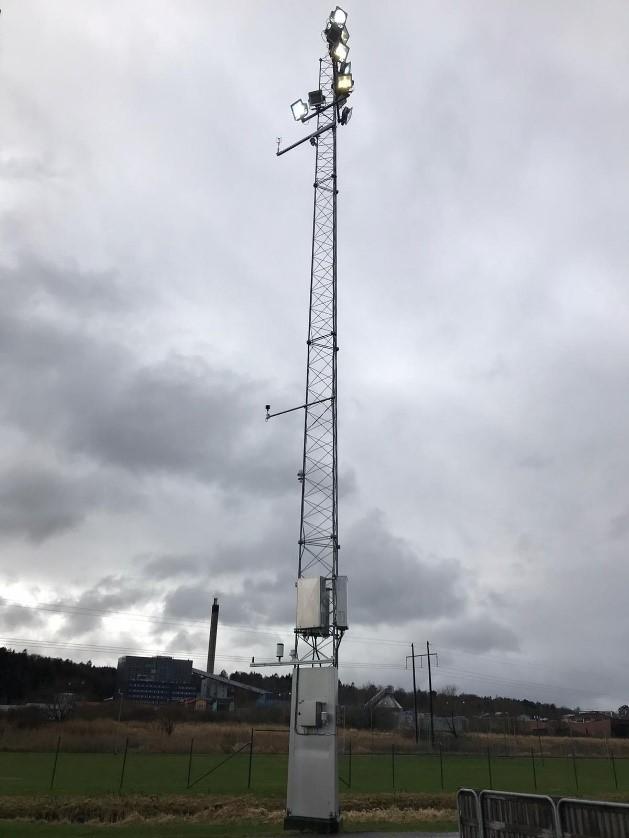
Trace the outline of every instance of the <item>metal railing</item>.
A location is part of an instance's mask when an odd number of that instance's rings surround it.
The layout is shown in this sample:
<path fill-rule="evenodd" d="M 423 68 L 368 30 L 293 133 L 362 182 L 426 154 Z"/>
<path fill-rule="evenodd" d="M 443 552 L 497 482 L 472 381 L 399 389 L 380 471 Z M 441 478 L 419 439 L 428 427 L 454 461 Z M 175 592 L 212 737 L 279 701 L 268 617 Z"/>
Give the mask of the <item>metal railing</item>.
<path fill-rule="evenodd" d="M 457 795 L 460 838 L 629 838 L 629 804 L 596 801 L 568 798 L 552 798 L 548 796 L 484 790 L 479 792 L 468 788 L 461 788 Z"/>

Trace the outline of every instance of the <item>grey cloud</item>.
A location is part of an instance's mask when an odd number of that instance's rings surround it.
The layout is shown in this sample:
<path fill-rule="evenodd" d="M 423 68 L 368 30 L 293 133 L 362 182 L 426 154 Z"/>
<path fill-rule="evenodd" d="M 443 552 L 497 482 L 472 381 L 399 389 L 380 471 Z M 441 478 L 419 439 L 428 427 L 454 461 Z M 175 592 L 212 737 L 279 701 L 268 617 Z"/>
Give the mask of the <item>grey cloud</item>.
<path fill-rule="evenodd" d="M 104 465 L 118 468 L 139 476 L 161 472 L 214 484 L 227 491 L 270 494 L 285 491 L 293 464 L 285 447 L 279 444 L 278 437 L 248 433 L 252 424 L 261 422 L 261 407 L 253 398 L 260 385 L 239 374 L 211 366 L 201 358 L 178 355 L 150 364 L 139 364 L 129 349 L 32 311 L 28 306 L 21 312 L 18 305 L 0 316 L 0 349 L 5 362 L 0 361 L 0 378 L 5 396 L 3 408 L 5 419 L 60 451 L 80 453 Z M 29 272 L 25 271 L 24 283 L 29 288 Z M 79 280 L 75 277 L 68 280 L 70 288 Z"/>
<path fill-rule="evenodd" d="M 145 586 L 132 586 L 124 577 L 116 576 L 105 576 L 89 589 L 85 591 L 75 598 L 70 599 L 64 598 L 52 603 L 53 606 L 69 607 L 77 609 L 76 613 L 64 613 L 63 623 L 57 632 L 58 636 L 64 638 L 82 636 L 103 626 L 103 621 L 107 615 L 98 613 L 102 612 L 123 610 L 149 601 L 154 593 Z"/>
<path fill-rule="evenodd" d="M 341 554 L 344 569 L 351 575 L 349 591 L 351 619 L 366 624 L 384 623 L 399 624 L 408 621 L 439 617 L 453 610 L 465 608 L 465 599 L 461 592 L 464 580 L 464 571 L 456 559 L 420 556 L 409 543 L 389 531 L 384 514 L 379 510 L 373 510 L 369 515 L 356 523 L 348 531 Z"/>
<path fill-rule="evenodd" d="M 104 485 L 84 476 L 77 476 L 62 470 L 56 471 L 50 468 L 26 465 L 22 467 L 15 467 L 4 473 L 0 479 L 0 534 L 7 536 L 23 536 L 35 542 L 40 542 L 58 533 L 71 529 L 80 523 L 90 509 L 101 504 L 105 499 Z"/>
<path fill-rule="evenodd" d="M 182 585 L 164 598 L 164 616 L 168 618 L 186 619 L 191 620 L 207 619 L 209 625 L 209 617 L 211 606 L 211 600 L 208 592 L 199 585 Z"/>
<path fill-rule="evenodd" d="M 11 630 L 24 627 L 33 628 L 41 628 L 45 623 L 45 619 L 42 614 L 35 609 L 27 608 L 8 602 L 0 596 L 0 624 L 4 629 Z"/>
<path fill-rule="evenodd" d="M 33 180 L 37 181 L 50 178 L 55 177 L 56 173 L 49 163 L 38 157 L 21 155 L 13 155 L 5 154 L 0 157 L 0 179 L 17 180 Z"/>
<path fill-rule="evenodd" d="M 488 652 L 496 650 L 515 652 L 520 650 L 520 642 L 514 631 L 508 626 L 485 614 L 469 615 L 460 618 L 456 617 L 447 625 L 437 624 L 434 629 L 435 640 L 442 644 L 462 651 L 473 652 Z"/>
<path fill-rule="evenodd" d="M 104 271 L 84 270 L 72 263 L 61 265 L 45 262 L 26 252 L 19 252 L 15 267 L 0 266 L 0 274 L 6 307 L 5 311 L 17 315 L 27 316 L 45 313 L 58 315 L 78 314 L 82 317 L 115 314 L 119 316 L 134 303 L 134 291 L 123 288 L 120 276 L 114 270 Z"/>
<path fill-rule="evenodd" d="M 164 616 L 184 620 L 206 620 L 209 626 L 211 603 L 214 596 L 218 597 L 220 608 L 219 625 L 222 620 L 227 624 L 250 626 L 292 623 L 295 611 L 293 576 L 288 574 L 267 574 L 244 578 L 236 591 L 223 592 L 207 582 L 195 585 L 182 585 L 164 598 Z"/>
<path fill-rule="evenodd" d="M 624 539 L 629 533 L 629 510 L 614 516 L 610 520 L 608 529 L 609 537 L 614 540 Z"/>
<path fill-rule="evenodd" d="M 165 651 L 175 654 L 188 654 L 186 655 L 198 654 L 206 650 L 208 640 L 207 636 L 200 632 L 190 632 L 186 630 L 180 630 L 168 641 Z"/>
<path fill-rule="evenodd" d="M 153 578 L 161 581 L 174 578 L 178 576 L 188 576 L 198 574 L 204 563 L 199 557 L 183 556 L 173 556 L 169 555 L 154 558 L 146 562 L 143 567 L 143 572 L 149 578 Z"/>

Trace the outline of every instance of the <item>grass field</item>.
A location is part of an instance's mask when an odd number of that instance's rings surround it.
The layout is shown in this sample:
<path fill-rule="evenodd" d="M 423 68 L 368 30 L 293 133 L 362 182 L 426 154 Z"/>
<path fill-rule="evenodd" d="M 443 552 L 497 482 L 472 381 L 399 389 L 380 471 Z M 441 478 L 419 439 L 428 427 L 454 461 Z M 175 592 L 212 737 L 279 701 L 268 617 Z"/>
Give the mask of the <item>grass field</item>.
<path fill-rule="evenodd" d="M 609 793 L 629 791 L 629 759 L 623 759 L 554 757 L 492 757 L 490 765 L 486 756 L 436 755 L 390 754 L 353 755 L 339 757 L 340 788 L 360 793 L 454 791 L 462 786 L 526 792 L 599 796 Z M 192 762 L 188 789 L 188 756 L 183 754 L 152 754 L 129 752 L 123 773 L 123 756 L 119 754 L 60 753 L 51 787 L 55 756 L 51 753 L 22 753 L 0 752 L 0 795 L 19 795 L 42 793 L 91 795 L 118 792 L 122 786 L 123 793 L 230 794 L 247 791 L 249 779 L 249 757 L 247 753 L 238 754 L 219 766 L 226 759 L 225 755 L 194 755 Z M 252 758 L 250 792 L 255 795 L 283 795 L 286 783 L 287 757 L 280 754 L 258 754 Z"/>

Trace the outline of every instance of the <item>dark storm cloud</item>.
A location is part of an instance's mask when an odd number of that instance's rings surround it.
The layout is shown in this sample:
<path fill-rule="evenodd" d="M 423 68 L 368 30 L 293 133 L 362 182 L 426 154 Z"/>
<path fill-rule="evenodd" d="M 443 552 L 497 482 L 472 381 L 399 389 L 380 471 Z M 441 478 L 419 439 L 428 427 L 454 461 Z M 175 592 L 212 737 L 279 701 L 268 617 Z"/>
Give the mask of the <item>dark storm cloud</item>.
<path fill-rule="evenodd" d="M 390 532 L 387 526 L 385 516 L 380 510 L 373 510 L 370 514 L 352 526 L 344 540 L 345 546 L 341 551 L 344 567 L 350 575 L 349 595 L 351 619 L 363 623 L 383 623 L 398 624 L 416 620 L 436 618 L 465 607 L 465 598 L 462 592 L 465 586 L 465 571 L 456 559 L 421 556 L 410 543 Z"/>

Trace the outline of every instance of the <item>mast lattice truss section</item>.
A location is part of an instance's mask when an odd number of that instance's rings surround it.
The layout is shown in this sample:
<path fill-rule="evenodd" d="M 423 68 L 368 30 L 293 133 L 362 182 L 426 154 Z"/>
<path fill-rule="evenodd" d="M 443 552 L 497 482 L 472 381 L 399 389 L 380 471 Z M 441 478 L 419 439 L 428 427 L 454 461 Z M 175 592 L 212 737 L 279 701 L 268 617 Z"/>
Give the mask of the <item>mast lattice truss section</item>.
<path fill-rule="evenodd" d="M 324 649 L 336 663 L 342 631 L 336 628 L 336 582 L 338 567 L 337 359 L 337 296 L 336 237 L 337 221 L 336 118 L 335 108 L 318 112 L 316 130 L 326 129 L 314 139 L 316 150 L 308 339 L 303 461 L 300 477 L 302 484 L 298 576 L 321 576 L 329 580 L 330 612 L 330 635 L 327 639 L 302 635 L 316 659 Z M 319 89 L 327 91 L 333 88 L 335 69 L 332 59 L 327 55 L 320 60 Z"/>

